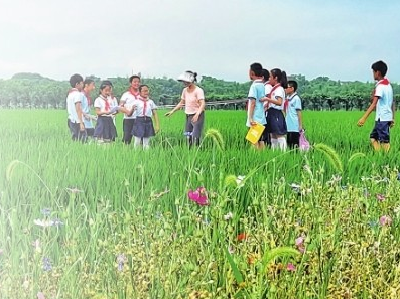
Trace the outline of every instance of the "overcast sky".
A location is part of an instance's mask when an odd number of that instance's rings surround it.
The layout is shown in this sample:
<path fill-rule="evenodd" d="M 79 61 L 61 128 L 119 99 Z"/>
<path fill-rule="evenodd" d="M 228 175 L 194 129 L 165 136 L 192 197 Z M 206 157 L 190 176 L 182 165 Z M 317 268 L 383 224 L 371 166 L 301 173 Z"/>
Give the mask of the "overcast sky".
<path fill-rule="evenodd" d="M 131 75 L 140 71 L 144 77 L 167 77 L 176 78 L 183 70 L 193 70 L 203 75 L 239 82 L 248 81 L 248 67 L 253 62 L 260 62 L 268 69 L 279 67 L 290 73 L 303 73 L 308 80 L 321 76 L 325 76 L 335 80 L 352 81 L 372 81 L 371 62 L 382 59 L 389 64 L 388 79 L 400 82 L 400 23 L 399 19 L 400 1 L 348 0 L 287 0 L 283 1 L 249 0 L 116 0 L 109 1 L 75 0 L 0 0 L 0 78 L 7 79 L 15 73 L 24 71 L 37 72 L 46 77 L 59 80 L 68 80 L 71 74 L 77 72 L 85 76 L 93 74 L 102 78 Z"/>

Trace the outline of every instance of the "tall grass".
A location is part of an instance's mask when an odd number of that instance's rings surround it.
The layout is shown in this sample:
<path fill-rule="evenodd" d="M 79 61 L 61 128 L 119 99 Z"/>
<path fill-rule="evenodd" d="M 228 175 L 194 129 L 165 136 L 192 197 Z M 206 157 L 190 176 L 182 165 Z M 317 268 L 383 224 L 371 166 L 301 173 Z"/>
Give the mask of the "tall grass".
<path fill-rule="evenodd" d="M 390 154 L 372 153 L 367 140 L 372 122 L 360 129 L 355 126 L 359 113 L 304 113 L 307 138 L 317 146 L 308 153 L 255 151 L 245 142 L 245 113 L 237 111 L 208 111 L 206 126 L 207 136 L 199 149 L 187 149 L 183 133 L 183 114 L 161 119 L 161 132 L 153 141 L 149 151 L 136 150 L 119 142 L 100 146 L 95 143 L 81 144 L 70 141 L 66 126 L 65 113 L 58 111 L 18 111 L 0 110 L 1 139 L 0 156 L 0 298 L 35 298 L 40 291 L 48 298 L 234 298 L 395 298 L 399 295 L 398 258 L 400 185 L 397 179 L 399 133 L 392 130 L 392 148 Z M 188 199 L 187 192 L 200 186 L 206 187 L 210 205 L 201 207 Z M 34 220 L 61 221 L 47 223 L 60 224 L 45 228 L 35 225 Z M 392 218 L 391 226 L 378 222 L 384 214 Z M 299 247 L 294 241 L 301 236 L 305 243 Z M 121 133 L 121 118 L 116 122 Z"/>

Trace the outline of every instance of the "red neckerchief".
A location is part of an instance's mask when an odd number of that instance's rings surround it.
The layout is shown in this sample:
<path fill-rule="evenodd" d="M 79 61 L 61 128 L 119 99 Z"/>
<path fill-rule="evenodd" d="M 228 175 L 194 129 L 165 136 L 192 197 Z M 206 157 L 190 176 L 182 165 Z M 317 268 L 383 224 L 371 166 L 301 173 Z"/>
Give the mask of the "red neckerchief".
<path fill-rule="evenodd" d="M 134 99 L 137 99 L 139 95 L 139 92 L 135 92 L 133 88 L 131 86 L 128 91 L 130 93 L 136 98 Z"/>
<path fill-rule="evenodd" d="M 270 99 L 273 93 L 277 88 L 281 86 L 280 83 L 276 83 L 278 84 L 274 85 L 271 91 L 268 95 L 268 99 L 269 97 Z M 268 102 L 267 106 L 267 110 L 269 108 L 269 104 L 271 103 Z"/>
<path fill-rule="evenodd" d="M 372 100 L 374 99 L 377 86 L 380 85 L 384 85 L 386 86 L 390 84 L 389 80 L 386 78 L 383 79 L 377 82 L 374 89 L 373 88 L 372 96 Z"/>
<path fill-rule="evenodd" d="M 87 92 L 83 90 L 83 92 L 86 97 L 88 101 L 88 105 L 90 108 L 92 100 L 90 96 Z"/>
<path fill-rule="evenodd" d="M 148 101 L 147 99 L 143 99 L 143 98 L 139 96 L 138 99 L 143 102 L 144 107 L 143 108 L 143 116 L 145 116 L 147 105 L 147 101 Z"/>
<path fill-rule="evenodd" d="M 100 97 L 103 101 L 104 99 L 105 105 L 105 112 L 109 112 L 110 110 L 110 105 L 107 98 L 104 98 L 101 94 Z"/>
<path fill-rule="evenodd" d="M 284 109 L 285 113 L 286 113 L 288 109 L 289 101 L 291 101 L 297 94 L 295 91 L 291 96 L 286 99 L 284 105 Z"/>

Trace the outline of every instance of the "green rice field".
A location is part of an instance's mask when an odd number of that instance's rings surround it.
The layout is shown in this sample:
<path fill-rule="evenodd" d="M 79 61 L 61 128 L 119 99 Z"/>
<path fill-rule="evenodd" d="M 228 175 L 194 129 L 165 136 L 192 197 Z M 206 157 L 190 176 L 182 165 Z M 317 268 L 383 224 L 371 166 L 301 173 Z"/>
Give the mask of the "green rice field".
<path fill-rule="evenodd" d="M 0 298 L 76 299 L 157 298 L 210 298 L 214 299 L 241 298 L 400 298 L 400 130 L 395 126 L 391 132 L 391 149 L 389 153 L 373 152 L 369 143 L 369 134 L 373 126 L 373 114 L 362 129 L 355 125 L 364 112 L 303 112 L 305 134 L 313 146 L 309 152 L 290 151 L 254 150 L 245 139 L 245 111 L 206 111 L 205 137 L 199 149 L 188 149 L 183 135 L 184 115 L 180 110 L 168 119 L 159 111 L 161 132 L 152 140 L 150 150 L 137 150 L 120 142 L 100 145 L 93 141 L 84 144 L 70 141 L 66 112 L 58 110 L 0 110 Z M 200 187 L 207 204 L 201 205 L 190 199 L 187 193 Z M 118 133 L 122 136 L 122 117 L 116 119 Z"/>

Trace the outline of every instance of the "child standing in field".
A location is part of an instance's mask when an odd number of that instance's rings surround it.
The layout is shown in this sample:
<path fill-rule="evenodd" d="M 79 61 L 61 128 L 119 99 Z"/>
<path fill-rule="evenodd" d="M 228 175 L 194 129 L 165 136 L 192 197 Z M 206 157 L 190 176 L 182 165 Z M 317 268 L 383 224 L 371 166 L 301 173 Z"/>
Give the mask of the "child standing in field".
<path fill-rule="evenodd" d="M 146 85 L 140 85 L 139 90 L 140 96 L 132 102 L 132 111 L 135 118 L 135 124 L 133 127 L 131 134 L 135 137 L 134 146 L 137 147 L 143 144 L 143 149 L 149 149 L 150 138 L 156 134 L 159 130 L 159 121 L 156 109 L 157 108 L 153 100 L 149 99 L 149 87 Z M 154 129 L 152 118 L 154 118 L 155 123 L 155 127 Z"/>
<path fill-rule="evenodd" d="M 109 82 L 103 81 L 100 87 L 100 93 L 99 97 L 95 100 L 94 105 L 98 118 L 94 134 L 94 137 L 98 138 L 99 143 L 115 141 L 117 134 L 115 125 L 113 120 L 114 116 L 118 111 L 119 107 L 115 99 L 111 97 L 112 86 Z"/>
<path fill-rule="evenodd" d="M 91 105 L 92 105 L 91 93 L 95 88 L 95 82 L 91 79 L 85 79 L 83 86 L 82 95 L 82 109 L 84 121 L 85 128 L 86 130 L 87 136 L 93 137 L 94 133 L 94 127 L 93 122 L 96 118 L 96 117 L 90 114 Z"/>
<path fill-rule="evenodd" d="M 178 81 L 183 82 L 185 88 L 183 89 L 180 102 L 169 112 L 164 115 L 168 117 L 183 106 L 185 106 L 186 121 L 185 128 L 185 135 L 186 135 L 189 147 L 190 147 L 194 144 L 199 147 L 200 143 L 200 140 L 204 126 L 205 118 L 205 98 L 203 89 L 197 86 L 196 87 L 197 77 L 197 73 L 190 71 L 186 71 L 178 77 Z"/>
<path fill-rule="evenodd" d="M 266 124 L 266 120 L 263 103 L 262 104 L 261 100 L 265 95 L 265 90 L 263 72 L 262 65 L 259 63 L 254 63 L 250 65 L 249 76 L 252 81 L 253 81 L 248 94 L 248 104 L 247 119 L 246 126 L 250 128 L 251 126 L 256 125 L 257 122 L 265 126 Z M 265 146 L 264 141 L 266 132 L 265 128 L 258 142 L 254 145 L 256 149 L 263 149 Z"/>
<path fill-rule="evenodd" d="M 271 148 L 274 149 L 279 148 L 282 150 L 286 150 L 287 146 L 285 136 L 287 132 L 287 128 L 285 118 L 283 113 L 285 96 L 285 89 L 287 86 L 287 81 L 286 72 L 279 69 L 280 68 L 275 68 L 270 71 L 270 75 L 269 82 L 272 87 L 270 94 L 261 100 L 268 102 L 267 117 L 267 124 L 266 128 L 267 132 L 271 134 Z"/>
<path fill-rule="evenodd" d="M 287 144 L 290 149 L 292 149 L 299 146 L 300 131 L 302 130 L 302 116 L 301 111 L 302 109 L 301 100 L 297 93 L 298 86 L 296 81 L 289 81 L 286 89 L 287 101 L 286 114 L 287 136 Z"/>
<path fill-rule="evenodd" d="M 85 142 L 87 140 L 87 136 L 84 123 L 82 108 L 82 95 L 81 91 L 83 87 L 83 77 L 78 74 L 74 74 L 70 79 L 70 84 L 72 88 L 69 92 L 66 100 L 68 115 L 68 126 L 70 130 L 72 136 L 72 140 L 76 141 L 77 140 Z"/>
<path fill-rule="evenodd" d="M 130 144 L 132 139 L 132 130 L 134 125 L 135 119 L 134 120 L 135 114 L 129 116 L 132 109 L 134 101 L 139 98 L 140 77 L 136 75 L 129 77 L 130 89 L 121 96 L 120 103 L 120 108 L 121 106 L 120 112 L 124 112 L 123 127 L 123 142 L 126 144 Z"/>
<path fill-rule="evenodd" d="M 270 73 L 269 72 L 267 69 L 263 69 L 262 71 L 263 79 L 265 90 L 265 96 L 268 96 L 270 93 L 272 89 L 272 85 L 269 82 Z M 271 141 L 270 134 L 265 131 L 263 134 L 264 142 L 267 146 L 267 147 L 271 147 Z M 264 108 L 266 119 L 267 117 L 268 102 L 264 102 Z"/>
<path fill-rule="evenodd" d="M 390 148 L 390 128 L 394 126 L 395 104 L 393 98 L 393 91 L 390 82 L 385 78 L 388 68 L 385 62 L 380 60 L 372 64 L 373 77 L 376 83 L 371 104 L 363 116 L 358 122 L 358 126 L 363 126 L 368 117 L 376 107 L 375 125 L 370 135 L 370 140 L 375 151 L 379 151 L 382 147 L 387 153 Z"/>

